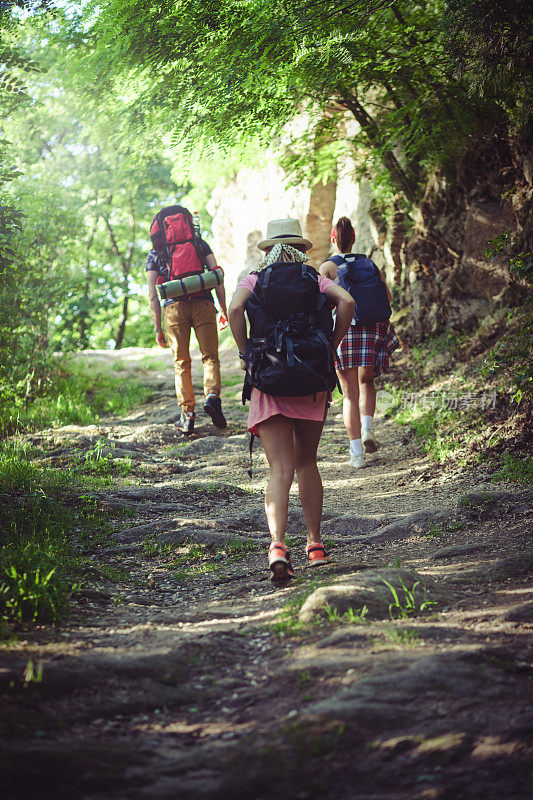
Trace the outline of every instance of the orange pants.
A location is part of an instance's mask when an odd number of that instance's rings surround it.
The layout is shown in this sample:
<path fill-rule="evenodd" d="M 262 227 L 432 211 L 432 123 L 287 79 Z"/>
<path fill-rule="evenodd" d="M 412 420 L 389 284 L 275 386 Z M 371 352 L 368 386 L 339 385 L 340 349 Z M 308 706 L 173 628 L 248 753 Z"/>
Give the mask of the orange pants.
<path fill-rule="evenodd" d="M 202 354 L 203 370 L 203 386 L 205 395 L 212 394 L 219 396 L 221 387 L 220 366 L 218 351 L 218 337 L 215 306 L 210 300 L 195 298 L 190 300 L 181 300 L 164 307 L 165 330 L 168 343 L 172 351 L 174 361 L 176 394 L 179 406 L 189 413 L 195 410 L 195 401 L 191 373 L 191 358 L 189 349 L 191 328 L 194 330 Z"/>

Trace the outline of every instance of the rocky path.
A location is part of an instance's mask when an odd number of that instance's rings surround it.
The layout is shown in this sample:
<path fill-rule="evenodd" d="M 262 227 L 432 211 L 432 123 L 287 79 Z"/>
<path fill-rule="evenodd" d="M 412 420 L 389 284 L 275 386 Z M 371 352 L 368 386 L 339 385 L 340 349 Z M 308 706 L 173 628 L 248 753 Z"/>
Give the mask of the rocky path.
<path fill-rule="evenodd" d="M 318 456 L 325 489 L 324 535 L 335 560 L 329 567 L 311 570 L 304 564 L 305 531 L 296 493 L 291 503 L 289 537 L 299 578 L 287 587 L 273 588 L 265 568 L 268 537 L 261 496 L 267 472 L 260 443 L 255 447 L 253 477 L 249 479 L 245 411 L 240 404 L 240 377 L 232 350 L 223 351 L 226 431 L 216 431 L 200 411 L 196 435 L 186 440 L 172 425 L 176 412 L 170 366 L 152 351 L 125 353 L 125 375 L 134 370 L 154 383 L 153 401 L 125 419 L 46 432 L 33 438 L 43 459 L 58 466 L 100 441 L 111 457 L 132 459 L 132 474 L 108 490 L 94 490 L 94 503 L 112 519 L 112 537 L 93 548 L 94 569 L 73 599 L 69 623 L 58 629 L 41 628 L 1 646 L 0 697 L 4 707 L 0 772 L 5 798 L 160 799 L 355 798 L 359 800 L 530 798 L 533 599 L 531 595 L 531 494 L 514 486 L 488 482 L 487 475 L 447 473 L 422 456 L 404 429 L 382 419 L 376 428 L 381 447 L 366 470 L 348 472 L 345 436 L 338 404 L 331 408 Z M 150 360 L 161 359 L 159 369 L 149 369 Z"/>

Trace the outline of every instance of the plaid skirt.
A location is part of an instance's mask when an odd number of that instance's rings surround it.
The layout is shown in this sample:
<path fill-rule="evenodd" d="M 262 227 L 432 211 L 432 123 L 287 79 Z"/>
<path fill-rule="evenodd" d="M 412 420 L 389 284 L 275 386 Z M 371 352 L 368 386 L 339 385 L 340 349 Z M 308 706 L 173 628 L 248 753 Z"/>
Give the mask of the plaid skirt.
<path fill-rule="evenodd" d="M 352 324 L 337 350 L 336 368 L 340 370 L 362 366 L 373 366 L 375 377 L 389 369 L 389 357 L 392 352 L 399 347 L 399 341 L 392 325 L 388 322 L 377 322 L 364 325 L 360 324 Z"/>

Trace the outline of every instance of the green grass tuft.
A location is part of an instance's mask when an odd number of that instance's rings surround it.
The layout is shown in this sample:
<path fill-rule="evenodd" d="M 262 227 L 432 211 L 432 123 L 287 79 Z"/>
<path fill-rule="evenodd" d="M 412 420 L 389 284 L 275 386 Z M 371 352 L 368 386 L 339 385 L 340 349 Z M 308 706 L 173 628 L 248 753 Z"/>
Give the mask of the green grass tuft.
<path fill-rule="evenodd" d="M 130 376 L 126 379 L 112 371 L 112 367 L 98 368 L 75 363 L 69 358 L 55 365 L 42 393 L 30 402 L 16 395 L 5 396 L 0 393 L 0 434 L 26 430 L 36 430 L 53 426 L 76 425 L 86 425 L 96 423 L 103 415 L 123 416 L 137 406 L 147 402 L 152 393 L 152 387 Z"/>
<path fill-rule="evenodd" d="M 509 453 L 504 453 L 502 457 L 500 469 L 494 473 L 493 480 L 505 480 L 520 483 L 526 485 L 533 483 L 533 457 L 524 457 L 522 458 L 513 456 Z"/>
<path fill-rule="evenodd" d="M 95 499 L 83 494 L 74 497 L 70 484 L 72 473 L 38 467 L 30 461 L 28 448 L 14 442 L 4 442 L 0 448 L 0 619 L 16 623 L 54 622 L 64 616 L 68 606 L 68 598 L 73 585 L 77 579 L 84 546 L 96 542 L 101 543 L 107 536 L 109 515 L 99 511 Z"/>

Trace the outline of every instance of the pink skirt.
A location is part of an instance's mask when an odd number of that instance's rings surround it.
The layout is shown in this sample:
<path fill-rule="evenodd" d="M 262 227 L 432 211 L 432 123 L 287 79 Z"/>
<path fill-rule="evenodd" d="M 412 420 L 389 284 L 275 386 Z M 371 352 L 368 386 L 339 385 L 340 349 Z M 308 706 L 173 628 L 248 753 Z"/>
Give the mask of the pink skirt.
<path fill-rule="evenodd" d="M 259 436 L 256 426 L 273 416 L 280 415 L 288 418 L 321 421 L 325 420 L 327 398 L 328 392 L 324 391 L 311 395 L 299 397 L 283 397 L 267 395 L 252 387 L 248 419 L 248 430 L 256 436 Z"/>

